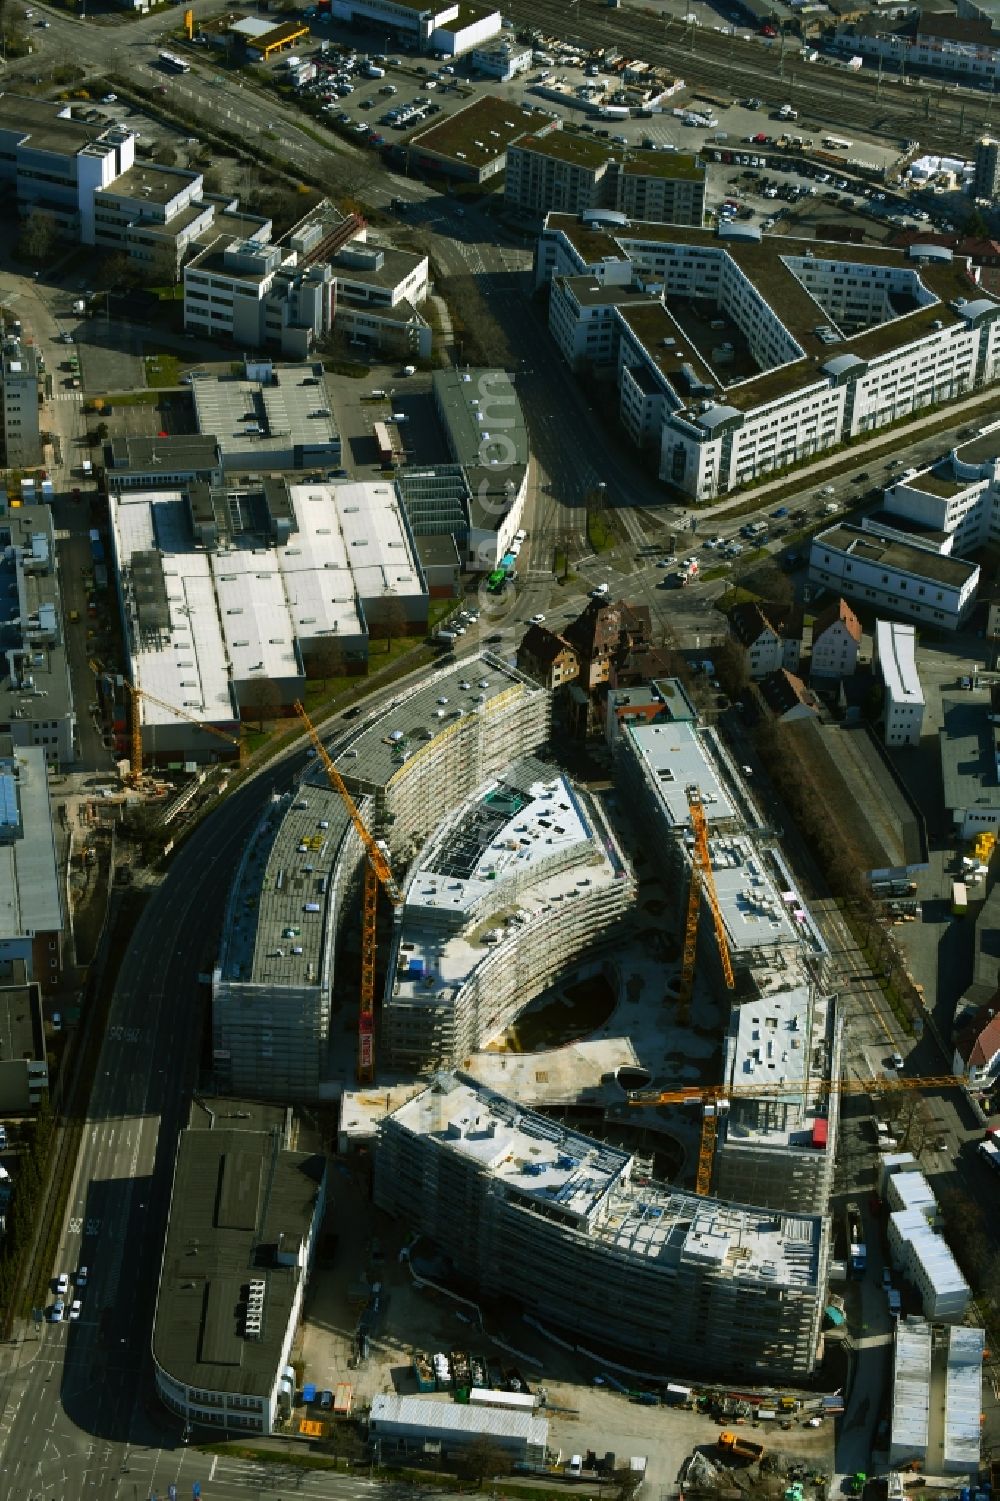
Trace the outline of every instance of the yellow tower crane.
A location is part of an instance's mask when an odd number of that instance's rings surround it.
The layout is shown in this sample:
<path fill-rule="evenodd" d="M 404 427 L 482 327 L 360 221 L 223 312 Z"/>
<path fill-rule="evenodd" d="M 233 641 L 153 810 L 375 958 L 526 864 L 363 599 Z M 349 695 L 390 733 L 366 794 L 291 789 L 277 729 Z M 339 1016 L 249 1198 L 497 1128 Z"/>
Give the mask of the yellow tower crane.
<path fill-rule="evenodd" d="M 347 787 L 301 702 L 296 701 L 294 707 L 307 729 L 313 746 L 331 785 L 339 794 L 367 854 L 362 905 L 362 955 L 360 1004 L 359 1008 L 357 1076 L 359 1083 L 365 1084 L 374 1082 L 374 1006 L 377 924 L 377 897 L 380 884 L 395 907 L 401 903 L 402 896 L 385 852 L 366 825 Z"/>
<path fill-rule="evenodd" d="M 884 1077 L 824 1079 L 820 1078 L 781 1082 L 764 1081 L 758 1084 L 699 1085 L 633 1090 L 628 1095 L 629 1106 L 700 1103 L 705 1107 L 696 1180 L 696 1193 L 703 1196 L 710 1192 L 712 1164 L 719 1112 L 733 1096 L 771 1098 L 786 1095 L 850 1095 L 962 1087 L 968 1081 L 961 1075 L 942 1075 L 889 1078 Z"/>
<path fill-rule="evenodd" d="M 183 709 L 135 685 L 129 679 L 123 678 L 130 696 L 130 771 L 127 779 L 133 787 L 143 780 L 143 757 L 141 699 L 146 698 L 179 718 L 189 722 L 205 732 L 236 747 L 241 765 L 244 757 L 244 743 L 241 737 L 220 729 Z"/>
<path fill-rule="evenodd" d="M 678 995 L 678 1021 L 687 1022 L 694 985 L 701 895 L 704 890 L 710 909 L 726 987 L 732 989 L 735 984 L 728 944 L 713 875 L 708 838 L 708 829 L 700 789 L 692 783 L 686 791 L 694 840 L 684 934 L 680 983 Z"/>

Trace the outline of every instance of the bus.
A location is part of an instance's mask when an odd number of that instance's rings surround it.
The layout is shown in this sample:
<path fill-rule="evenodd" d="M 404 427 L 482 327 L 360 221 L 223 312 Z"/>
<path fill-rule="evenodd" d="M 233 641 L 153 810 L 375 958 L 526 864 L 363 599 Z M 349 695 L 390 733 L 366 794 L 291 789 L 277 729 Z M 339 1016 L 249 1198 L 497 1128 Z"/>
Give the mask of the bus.
<path fill-rule="evenodd" d="M 851 149 L 853 143 L 846 139 L 836 137 L 831 135 L 823 137 L 822 142 L 823 146 L 829 150 L 846 151 Z"/>
<path fill-rule="evenodd" d="M 190 71 L 190 64 L 174 54 L 164 51 L 159 53 L 158 61 L 165 70 L 176 73 L 185 73 Z"/>

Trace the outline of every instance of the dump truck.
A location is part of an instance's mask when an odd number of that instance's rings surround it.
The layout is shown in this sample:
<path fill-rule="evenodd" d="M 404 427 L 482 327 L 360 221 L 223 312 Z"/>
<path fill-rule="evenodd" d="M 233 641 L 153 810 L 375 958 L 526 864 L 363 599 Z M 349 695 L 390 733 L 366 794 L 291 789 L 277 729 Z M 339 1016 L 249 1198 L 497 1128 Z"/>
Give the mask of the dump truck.
<path fill-rule="evenodd" d="M 718 1447 L 726 1454 L 753 1462 L 758 1462 L 763 1458 L 765 1451 L 764 1445 L 729 1431 L 724 1431 L 719 1434 L 718 1441 Z"/>

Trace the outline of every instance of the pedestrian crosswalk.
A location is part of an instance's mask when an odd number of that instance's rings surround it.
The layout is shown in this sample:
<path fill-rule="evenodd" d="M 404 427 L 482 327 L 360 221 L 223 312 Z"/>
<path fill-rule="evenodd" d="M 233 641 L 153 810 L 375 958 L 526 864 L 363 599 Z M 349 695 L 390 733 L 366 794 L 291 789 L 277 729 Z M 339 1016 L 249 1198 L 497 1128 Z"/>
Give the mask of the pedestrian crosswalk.
<path fill-rule="evenodd" d="M 51 400 L 58 402 L 74 402 L 79 403 L 83 401 L 82 392 L 72 391 L 70 392 L 61 392 L 53 393 Z"/>

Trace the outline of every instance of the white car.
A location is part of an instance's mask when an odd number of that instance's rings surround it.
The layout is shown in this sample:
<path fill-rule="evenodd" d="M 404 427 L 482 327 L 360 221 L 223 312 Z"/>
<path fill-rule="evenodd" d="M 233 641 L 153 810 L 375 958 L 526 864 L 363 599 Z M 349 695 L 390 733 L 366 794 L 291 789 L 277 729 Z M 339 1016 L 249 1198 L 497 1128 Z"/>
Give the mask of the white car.
<path fill-rule="evenodd" d="M 544 623 L 546 617 L 542 612 L 537 612 L 531 618 L 531 623 L 538 624 Z"/>
<path fill-rule="evenodd" d="M 62 1298 L 57 1298 L 52 1306 L 50 1316 L 53 1323 L 62 1322 L 65 1309 L 65 1305 Z"/>
<path fill-rule="evenodd" d="M 78 1269 L 74 1280 L 77 1291 L 87 1286 L 88 1279 L 88 1267 L 82 1264 Z"/>
<path fill-rule="evenodd" d="M 63 1297 L 67 1294 L 69 1287 L 69 1276 L 65 1273 L 60 1273 L 56 1280 L 55 1290 L 58 1297 Z"/>
<path fill-rule="evenodd" d="M 101 102 L 105 105 L 112 105 L 118 102 L 118 96 L 114 93 L 108 93 L 103 97 Z"/>
<path fill-rule="evenodd" d="M 82 1310 L 82 1301 L 78 1298 L 73 1300 L 70 1307 L 68 1317 L 70 1321 L 76 1321 L 80 1318 Z"/>

